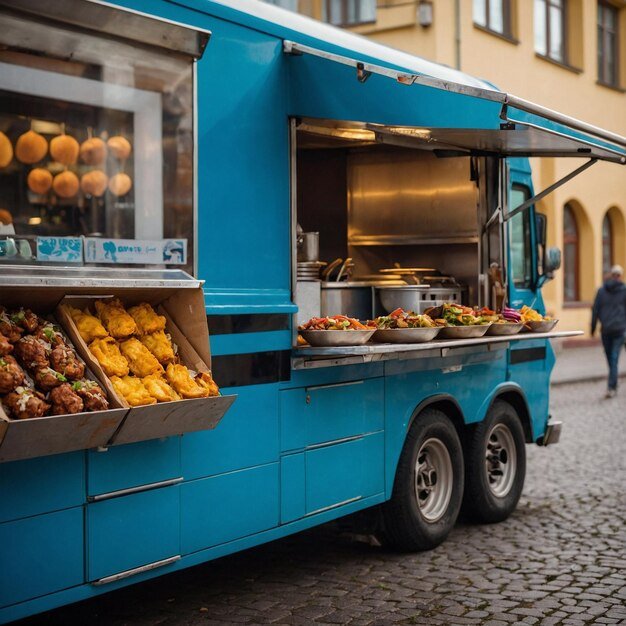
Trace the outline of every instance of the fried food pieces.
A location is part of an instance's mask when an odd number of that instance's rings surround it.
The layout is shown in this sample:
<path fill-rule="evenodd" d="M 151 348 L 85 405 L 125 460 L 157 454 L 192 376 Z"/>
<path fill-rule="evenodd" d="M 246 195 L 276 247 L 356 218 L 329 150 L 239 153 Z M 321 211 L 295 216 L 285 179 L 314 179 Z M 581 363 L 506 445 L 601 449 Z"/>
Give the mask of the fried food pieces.
<path fill-rule="evenodd" d="M 150 334 L 146 334 L 140 337 L 141 342 L 156 358 L 162 365 L 167 365 L 175 360 L 175 355 L 173 347 L 165 332 L 161 330 Z"/>
<path fill-rule="evenodd" d="M 89 344 L 96 339 L 101 339 L 108 336 L 108 332 L 97 318 L 86 311 L 71 307 L 67 307 L 70 314 L 76 326 L 79 333 L 84 341 Z"/>
<path fill-rule="evenodd" d="M 47 403 L 43 394 L 32 389 L 22 386 L 18 386 L 15 390 L 7 394 L 3 399 L 3 404 L 9 416 L 14 419 L 26 419 L 44 416 L 50 408 L 50 404 Z"/>
<path fill-rule="evenodd" d="M 52 368 L 64 376 L 69 380 L 77 380 L 83 377 L 85 372 L 85 366 L 83 362 L 79 360 L 75 352 L 69 347 L 60 345 L 53 349 L 50 355 L 50 363 Z"/>
<path fill-rule="evenodd" d="M 81 381 L 77 381 L 72 384 L 72 389 L 83 401 L 85 410 L 90 411 L 96 411 L 107 410 L 109 407 L 109 403 L 103 390 L 96 382 L 88 380 Z"/>
<path fill-rule="evenodd" d="M 47 344 L 31 335 L 29 335 L 18 340 L 14 345 L 14 354 L 17 359 L 24 368 L 34 370 L 44 368 L 50 365 L 48 356 L 50 344 Z"/>
<path fill-rule="evenodd" d="M 180 400 L 181 398 L 179 394 L 168 384 L 160 374 L 153 374 L 143 378 L 142 381 L 149 394 L 159 402 L 166 402 Z"/>
<path fill-rule="evenodd" d="M 140 378 L 146 377 L 152 374 L 163 372 L 163 368 L 154 355 L 136 338 L 131 338 L 120 343 L 120 350 L 123 356 L 127 359 L 130 370 L 134 375 Z"/>
<path fill-rule="evenodd" d="M 104 338 L 95 340 L 89 345 L 89 349 L 100 364 L 103 370 L 108 377 L 116 376 L 121 377 L 127 376 L 129 372 L 129 366 L 128 362 L 121 353 L 118 345 L 112 337 L 108 336 Z"/>
<path fill-rule="evenodd" d="M 166 322 L 166 318 L 163 316 L 156 313 L 151 305 L 147 303 L 142 303 L 128 309 L 128 313 L 132 316 L 137 326 L 140 335 L 143 335 L 165 330 Z"/>
<path fill-rule="evenodd" d="M 96 301 L 95 306 L 98 316 L 108 332 L 113 338 L 122 340 L 138 333 L 138 329 L 134 319 L 126 312 L 123 305 L 119 299 L 115 298 L 107 301 Z"/>
<path fill-rule="evenodd" d="M 13 391 L 24 383 L 25 377 L 24 372 L 15 359 L 15 358 L 9 355 L 6 355 L 0 358 L 0 394 L 5 394 Z"/>
<path fill-rule="evenodd" d="M 208 396 L 219 396 L 219 389 L 217 385 L 213 379 L 210 372 L 200 372 L 195 376 L 195 381 L 199 386 L 203 387 L 209 391 Z"/>
<path fill-rule="evenodd" d="M 206 387 L 199 385 L 191 375 L 188 369 L 184 365 L 176 364 L 168 364 L 166 371 L 166 377 L 171 386 L 184 398 L 197 398 L 209 396 L 209 391 Z"/>
<path fill-rule="evenodd" d="M 73 391 L 72 386 L 68 383 L 64 383 L 59 386 L 54 388 L 50 393 L 50 400 L 52 404 L 51 411 L 52 415 L 74 414 L 82 412 L 84 408 L 83 400 Z"/>
<path fill-rule="evenodd" d="M 158 401 L 149 394 L 141 379 L 129 375 L 122 377 L 112 376 L 111 381 L 116 392 L 123 397 L 131 407 L 154 404 Z"/>
<path fill-rule="evenodd" d="M 10 354 L 13 350 L 13 345 L 9 341 L 7 337 L 0 333 L 0 356 L 4 356 Z"/>

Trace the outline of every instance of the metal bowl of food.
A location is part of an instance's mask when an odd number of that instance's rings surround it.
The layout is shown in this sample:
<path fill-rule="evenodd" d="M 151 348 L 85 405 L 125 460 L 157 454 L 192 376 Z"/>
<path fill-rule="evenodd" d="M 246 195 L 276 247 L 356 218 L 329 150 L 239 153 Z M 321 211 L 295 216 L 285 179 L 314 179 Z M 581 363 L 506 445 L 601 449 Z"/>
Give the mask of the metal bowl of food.
<path fill-rule="evenodd" d="M 494 323 L 490 325 L 486 335 L 498 336 L 509 335 L 514 335 L 519 333 L 523 329 L 524 325 L 523 323 L 512 323 L 507 322 L 503 323 Z"/>
<path fill-rule="evenodd" d="M 442 327 L 438 338 L 453 339 L 465 339 L 482 337 L 487 332 L 491 325 L 492 324 L 482 324 L 480 325 L 456 326 L 446 326 Z"/>
<path fill-rule="evenodd" d="M 406 311 L 413 311 L 419 313 L 425 308 L 426 304 L 424 300 L 425 295 L 429 289 L 429 285 L 421 284 L 423 285 L 402 285 L 382 286 L 376 287 L 382 306 L 388 313 L 400 308 Z"/>
<path fill-rule="evenodd" d="M 405 328 L 383 329 L 377 330 L 372 338 L 374 341 L 382 343 L 421 343 L 431 341 L 439 334 L 441 327 L 420 327 L 418 328 Z"/>
<path fill-rule="evenodd" d="M 552 320 L 530 321 L 525 322 L 525 328 L 528 332 L 543 333 L 551 331 L 555 327 L 559 320 L 554 319 Z"/>
<path fill-rule="evenodd" d="M 365 344 L 372 336 L 377 331 L 373 330 L 300 330 L 299 333 L 311 346 L 318 347 L 329 347 L 356 346 Z"/>

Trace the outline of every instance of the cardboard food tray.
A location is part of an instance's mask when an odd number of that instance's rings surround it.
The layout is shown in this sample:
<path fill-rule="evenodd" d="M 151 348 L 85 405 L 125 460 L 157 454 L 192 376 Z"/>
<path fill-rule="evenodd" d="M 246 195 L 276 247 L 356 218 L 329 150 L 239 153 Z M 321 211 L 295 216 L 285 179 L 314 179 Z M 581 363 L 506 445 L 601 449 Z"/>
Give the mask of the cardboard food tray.
<path fill-rule="evenodd" d="M 129 408 L 124 420 L 109 442 L 111 446 L 137 442 L 215 428 L 237 396 L 233 395 L 183 400 Z M 94 297 L 77 297 L 67 296 L 59 305 L 57 315 L 63 327 L 71 338 L 79 353 L 113 397 L 118 405 L 128 407 L 126 401 L 116 393 L 109 379 L 80 336 L 74 323 L 64 305 L 69 305 L 82 309 L 87 306 L 94 312 L 93 302 L 98 299 L 108 299 L 102 296 Z M 159 313 L 165 316 L 167 320 L 166 329 L 177 346 L 182 363 L 196 371 L 209 371 L 209 366 L 200 356 L 174 321 L 170 312 L 182 304 L 175 298 L 176 294 L 156 307 Z M 194 316 L 190 316 L 192 322 L 190 326 L 202 336 L 206 337 L 208 355 L 208 331 L 204 317 L 204 330 Z M 186 317 L 179 312 L 178 318 L 182 320 Z M 204 305 L 201 313 L 204 316 Z"/>
<path fill-rule="evenodd" d="M 127 408 L 117 407 L 108 410 L 16 420 L 10 420 L 0 402 L 0 463 L 39 457 L 105 446 L 119 427 L 128 410 Z M 85 377 L 97 380 L 88 364 Z M 107 393 L 111 406 L 113 406 L 112 397 Z"/>

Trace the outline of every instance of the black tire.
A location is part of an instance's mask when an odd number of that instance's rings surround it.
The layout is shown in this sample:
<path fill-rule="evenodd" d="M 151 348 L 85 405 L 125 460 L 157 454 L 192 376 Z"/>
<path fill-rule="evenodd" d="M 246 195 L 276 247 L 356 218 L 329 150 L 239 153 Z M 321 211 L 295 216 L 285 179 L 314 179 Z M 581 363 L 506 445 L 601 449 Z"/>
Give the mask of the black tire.
<path fill-rule="evenodd" d="M 464 472 L 462 447 L 456 430 L 450 419 L 441 410 L 425 409 L 415 420 L 408 432 L 398 465 L 391 499 L 383 507 L 384 531 L 382 535 L 383 543 L 394 549 L 413 552 L 433 549 L 444 541 L 454 526 L 460 510 L 463 494 Z M 445 504 L 447 497 L 437 500 L 435 489 L 427 490 L 437 485 L 437 476 L 428 474 L 428 480 L 433 482 L 418 492 L 416 471 L 418 454 L 422 448 L 422 461 L 437 460 L 438 454 L 443 464 L 441 473 L 450 479 L 440 484 L 439 494 L 448 493 L 449 501 Z M 429 512 L 428 507 L 434 502 L 437 506 Z M 447 453 L 450 463 L 446 463 L 444 449 Z M 421 467 L 438 467 L 427 463 Z M 424 471 L 419 474 L 423 484 Z M 428 454 L 432 447 L 434 451 L 429 458 Z M 444 511 L 436 518 L 438 510 Z"/>
<path fill-rule="evenodd" d="M 471 436 L 465 451 L 465 470 L 466 480 L 462 511 L 472 520 L 484 523 L 494 523 L 502 521 L 509 517 L 516 507 L 523 489 L 526 469 L 525 440 L 523 428 L 516 410 L 507 402 L 496 400 L 481 423 L 477 425 Z M 498 447 L 506 437 L 507 430 L 511 437 L 509 445 L 514 451 L 514 457 L 506 446 Z M 488 443 L 490 455 L 498 458 L 489 463 L 491 471 L 487 469 Z M 515 471 L 512 478 L 506 473 L 508 479 L 504 480 L 505 472 Z M 499 434 L 494 433 L 497 426 Z M 491 434 L 491 442 L 487 441 Z M 496 472 L 502 472 L 502 476 Z"/>

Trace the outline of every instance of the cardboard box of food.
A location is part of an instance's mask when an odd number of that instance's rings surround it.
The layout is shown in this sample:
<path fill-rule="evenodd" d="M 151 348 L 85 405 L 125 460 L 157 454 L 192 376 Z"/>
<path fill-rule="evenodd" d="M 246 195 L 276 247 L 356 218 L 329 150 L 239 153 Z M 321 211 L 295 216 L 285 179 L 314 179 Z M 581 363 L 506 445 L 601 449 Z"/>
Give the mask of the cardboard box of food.
<path fill-rule="evenodd" d="M 110 410 L 96 411 L 62 415 L 54 415 L 18 420 L 10 419 L 0 401 L 0 463 L 106 446 L 120 426 L 128 411 L 125 407 L 118 406 L 111 394 L 107 394 Z M 31 302 L 28 298 L 23 303 L 23 307 L 36 309 L 36 298 Z M 93 380 L 98 379 L 88 367 L 85 372 L 85 378 Z M 46 315 L 49 321 L 58 322 Z M 48 311 L 38 311 L 43 314 Z"/>
<path fill-rule="evenodd" d="M 83 310 L 87 307 L 93 314 L 96 300 L 105 300 L 115 296 L 121 299 L 126 308 L 141 302 L 149 302 L 167 320 L 166 331 L 177 346 L 181 363 L 195 372 L 210 372 L 210 359 L 209 336 L 202 289 L 181 289 L 172 295 L 171 291 L 156 289 L 149 293 L 134 294 L 128 290 L 121 294 L 112 294 L 108 296 L 65 296 L 57 308 L 57 316 L 62 326 L 72 340 L 79 354 L 94 372 L 96 377 L 112 396 L 116 405 L 127 407 L 127 413 L 120 426 L 111 439 L 108 445 L 118 445 L 215 428 L 237 396 L 217 396 L 189 399 L 130 407 L 124 398 L 116 392 L 111 382 L 79 333 L 69 311 L 69 306 Z"/>

